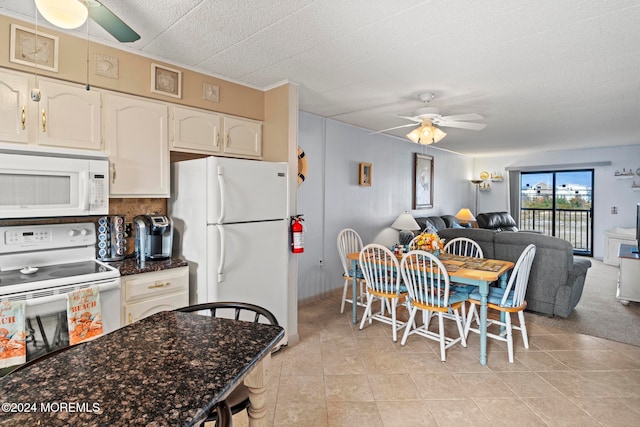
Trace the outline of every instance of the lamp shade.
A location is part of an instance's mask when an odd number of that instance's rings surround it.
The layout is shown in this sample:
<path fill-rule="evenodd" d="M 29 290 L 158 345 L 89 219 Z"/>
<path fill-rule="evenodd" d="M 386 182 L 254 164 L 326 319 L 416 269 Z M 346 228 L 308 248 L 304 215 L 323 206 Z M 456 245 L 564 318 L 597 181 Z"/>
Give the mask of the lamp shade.
<path fill-rule="evenodd" d="M 391 227 L 397 230 L 420 230 L 420 227 L 412 215 L 408 212 L 403 212 L 405 213 L 400 214 L 398 218 L 394 221 Z"/>
<path fill-rule="evenodd" d="M 88 9 L 84 4 L 77 0 L 35 0 L 36 7 L 42 16 L 53 25 L 65 29 L 72 29 L 77 28 L 85 22 L 88 16 Z"/>
<path fill-rule="evenodd" d="M 459 221 L 464 222 L 472 222 L 477 220 L 468 208 L 462 208 L 457 212 L 455 216 Z"/>

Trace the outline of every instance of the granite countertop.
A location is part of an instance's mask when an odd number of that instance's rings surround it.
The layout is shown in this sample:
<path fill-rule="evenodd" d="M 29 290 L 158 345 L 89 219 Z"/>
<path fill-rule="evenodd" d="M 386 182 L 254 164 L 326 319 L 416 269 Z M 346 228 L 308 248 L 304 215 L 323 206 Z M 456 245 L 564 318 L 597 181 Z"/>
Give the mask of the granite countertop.
<path fill-rule="evenodd" d="M 121 276 L 124 276 L 157 271 L 188 266 L 187 261 L 177 258 L 171 258 L 167 260 L 156 261 L 146 260 L 143 267 L 136 257 L 128 258 L 120 261 L 105 262 L 108 264 L 116 268 L 120 271 Z"/>
<path fill-rule="evenodd" d="M 229 394 L 284 335 L 284 330 L 278 326 L 170 311 L 158 313 L 91 341 L 71 347 L 41 362 L 35 363 L 0 379 L 3 409 L 0 413 L 0 425 L 32 425 L 55 426 L 113 425 L 188 426 L 199 424 L 215 404 Z M 13 407 L 4 405 L 15 402 Z"/>

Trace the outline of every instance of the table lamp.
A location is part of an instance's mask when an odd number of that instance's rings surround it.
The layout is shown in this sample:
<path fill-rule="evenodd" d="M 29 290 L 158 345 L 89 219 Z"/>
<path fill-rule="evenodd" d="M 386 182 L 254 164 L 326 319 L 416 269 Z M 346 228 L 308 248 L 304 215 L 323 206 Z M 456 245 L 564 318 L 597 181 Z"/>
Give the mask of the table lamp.
<path fill-rule="evenodd" d="M 409 212 L 406 211 L 400 215 L 394 222 L 391 227 L 397 230 L 400 230 L 399 237 L 399 243 L 402 245 L 408 245 L 414 237 L 412 230 L 420 230 L 420 227 L 413 217 Z"/>
<path fill-rule="evenodd" d="M 462 224 L 469 224 L 477 220 L 468 208 L 462 208 L 457 212 L 455 216 L 459 221 Z"/>

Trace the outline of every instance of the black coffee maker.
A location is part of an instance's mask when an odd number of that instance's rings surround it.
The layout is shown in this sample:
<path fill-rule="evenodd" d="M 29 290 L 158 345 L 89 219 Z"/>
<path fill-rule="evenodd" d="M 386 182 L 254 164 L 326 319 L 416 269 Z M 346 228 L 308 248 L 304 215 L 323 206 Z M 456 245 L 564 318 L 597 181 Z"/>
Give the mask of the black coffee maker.
<path fill-rule="evenodd" d="M 143 262 L 146 260 L 163 260 L 171 258 L 173 229 L 173 222 L 169 217 L 162 215 L 143 215 L 134 217 L 135 241 L 135 251 L 138 258 Z"/>

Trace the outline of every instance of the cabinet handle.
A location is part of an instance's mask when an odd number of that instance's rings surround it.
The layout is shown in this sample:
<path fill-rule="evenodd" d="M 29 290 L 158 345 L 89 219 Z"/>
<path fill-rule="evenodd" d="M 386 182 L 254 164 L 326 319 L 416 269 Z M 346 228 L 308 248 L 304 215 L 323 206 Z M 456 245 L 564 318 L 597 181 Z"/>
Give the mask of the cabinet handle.
<path fill-rule="evenodd" d="M 43 109 L 42 112 L 42 132 L 45 133 L 46 133 L 46 119 L 47 121 L 46 114 L 46 110 Z"/>
<path fill-rule="evenodd" d="M 148 290 L 149 289 L 161 288 L 166 287 L 171 285 L 171 282 L 168 282 L 164 283 L 156 283 L 153 285 L 148 286 Z"/>
<path fill-rule="evenodd" d="M 220 144 L 220 135 L 219 130 L 216 134 L 215 146 L 218 147 Z"/>
<path fill-rule="evenodd" d="M 129 313 L 128 316 L 128 324 L 131 324 L 133 322 L 132 313 Z"/>
<path fill-rule="evenodd" d="M 226 136 L 226 143 L 225 148 L 227 148 L 230 144 L 230 136 L 228 133 Z"/>
<path fill-rule="evenodd" d="M 115 184 L 116 178 L 116 165 L 114 161 L 111 166 L 112 170 L 112 184 Z"/>
<path fill-rule="evenodd" d="M 26 110 L 25 106 L 22 106 L 21 115 L 21 120 L 22 130 L 25 130 L 26 120 Z"/>

